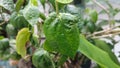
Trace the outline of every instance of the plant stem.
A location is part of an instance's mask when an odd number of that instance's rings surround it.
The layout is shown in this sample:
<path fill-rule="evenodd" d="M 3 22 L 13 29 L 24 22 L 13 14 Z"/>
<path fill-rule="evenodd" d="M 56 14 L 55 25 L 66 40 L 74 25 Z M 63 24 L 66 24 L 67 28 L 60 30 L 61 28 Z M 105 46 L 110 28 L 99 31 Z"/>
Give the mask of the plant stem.
<path fill-rule="evenodd" d="M 42 23 L 38 23 L 37 26 L 38 34 L 39 38 L 37 38 L 41 40 L 42 30 Z M 39 41 L 39 44 L 41 44 L 41 41 Z"/>
<path fill-rule="evenodd" d="M 55 4 L 56 10 L 57 15 L 59 15 L 58 3 L 57 0 L 55 0 Z"/>
<path fill-rule="evenodd" d="M 82 64 L 85 58 L 85 56 L 83 55 L 80 60 L 79 63 L 79 65 L 83 65 Z"/>

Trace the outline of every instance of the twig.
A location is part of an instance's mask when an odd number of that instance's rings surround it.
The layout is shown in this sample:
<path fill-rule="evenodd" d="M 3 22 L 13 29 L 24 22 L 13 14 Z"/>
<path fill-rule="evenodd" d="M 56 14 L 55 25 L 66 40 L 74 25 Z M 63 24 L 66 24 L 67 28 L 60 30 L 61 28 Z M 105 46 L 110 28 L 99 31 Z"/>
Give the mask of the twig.
<path fill-rule="evenodd" d="M 5 21 L 3 22 L 1 22 L 0 25 L 1 26 L 6 23 Z"/>
<path fill-rule="evenodd" d="M 95 0 L 92 0 L 92 1 L 105 11 L 108 15 L 109 13 L 109 12 L 105 7 Z"/>
<path fill-rule="evenodd" d="M 95 32 L 92 34 L 86 36 L 89 37 L 90 37 L 98 35 L 103 34 L 107 32 L 107 34 L 109 30 L 102 30 L 104 31 Z"/>
<path fill-rule="evenodd" d="M 120 34 L 120 32 L 118 33 L 105 35 L 99 36 L 90 37 L 94 39 L 99 38 L 103 38 L 110 37 Z"/>
<path fill-rule="evenodd" d="M 69 68 L 67 64 L 68 63 L 64 63 L 64 67 L 67 68 Z"/>
<path fill-rule="evenodd" d="M 109 21 L 108 19 L 110 30 L 112 26 L 112 17 L 109 12 L 105 7 L 95 0 L 92 0 L 94 3 L 104 10 L 107 14 L 109 18 Z"/>
<path fill-rule="evenodd" d="M 92 38 L 101 38 L 101 37 L 108 37 L 108 36 L 116 35 L 116 34 L 120 34 L 120 30 L 115 30 L 115 28 L 119 27 L 119 26 L 116 26 L 114 27 L 112 26 L 112 20 L 113 20 L 111 15 L 110 15 L 109 11 L 102 5 L 98 2 L 96 0 L 92 0 L 95 4 L 97 4 L 100 8 L 102 8 L 107 14 L 108 15 L 109 19 L 108 21 L 109 22 L 109 27 L 111 28 L 107 30 L 103 30 L 104 31 L 94 32 L 93 34 L 87 36 L 87 38 L 92 37 Z M 114 30 L 113 30 L 114 29 Z"/>
<path fill-rule="evenodd" d="M 92 38 L 97 38 L 110 37 L 111 36 L 120 34 L 120 29 L 115 29 L 113 30 L 107 30 L 96 32 L 92 34 L 87 36 L 87 38 L 91 37 Z"/>
<path fill-rule="evenodd" d="M 26 55 L 23 59 L 26 61 L 30 61 L 30 59 L 32 55 Z"/>

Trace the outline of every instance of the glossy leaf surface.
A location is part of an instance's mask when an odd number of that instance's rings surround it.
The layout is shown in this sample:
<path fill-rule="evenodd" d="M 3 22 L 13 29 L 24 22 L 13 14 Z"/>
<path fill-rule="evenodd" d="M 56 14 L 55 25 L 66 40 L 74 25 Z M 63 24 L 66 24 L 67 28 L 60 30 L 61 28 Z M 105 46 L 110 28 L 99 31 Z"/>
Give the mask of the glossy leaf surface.
<path fill-rule="evenodd" d="M 105 68 L 120 68 L 120 66 L 119 66 L 113 62 L 108 53 L 105 51 L 101 49 L 90 43 L 86 40 L 84 36 L 80 35 L 80 42 L 79 49 L 78 50 L 86 56 L 100 65 Z"/>
<path fill-rule="evenodd" d="M 61 14 L 57 17 L 56 13 L 52 13 L 45 21 L 44 26 L 44 31 L 46 38 L 46 40 L 44 44 L 44 48 L 49 51 L 56 51 L 63 55 L 65 55 L 73 58 L 76 53 L 77 49 L 78 49 L 79 41 L 79 32 L 77 26 L 77 24 L 76 17 L 70 14 L 66 13 L 59 13 Z"/>

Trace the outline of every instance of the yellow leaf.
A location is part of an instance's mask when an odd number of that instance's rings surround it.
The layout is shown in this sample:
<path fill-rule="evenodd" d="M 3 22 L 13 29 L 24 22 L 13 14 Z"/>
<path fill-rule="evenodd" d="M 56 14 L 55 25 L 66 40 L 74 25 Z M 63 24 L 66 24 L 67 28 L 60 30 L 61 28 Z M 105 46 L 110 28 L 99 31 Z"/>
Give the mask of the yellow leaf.
<path fill-rule="evenodd" d="M 24 28 L 20 30 L 17 35 L 16 40 L 16 46 L 18 54 L 19 54 L 23 57 L 25 57 L 26 53 L 26 47 L 25 46 L 27 41 L 29 41 L 30 33 L 28 28 Z"/>

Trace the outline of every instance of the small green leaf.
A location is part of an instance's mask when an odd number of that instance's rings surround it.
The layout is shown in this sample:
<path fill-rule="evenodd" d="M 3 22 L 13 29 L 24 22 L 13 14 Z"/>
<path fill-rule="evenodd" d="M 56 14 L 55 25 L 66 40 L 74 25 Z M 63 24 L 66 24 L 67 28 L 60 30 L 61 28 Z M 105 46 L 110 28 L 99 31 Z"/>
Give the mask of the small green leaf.
<path fill-rule="evenodd" d="M 92 22 L 96 23 L 96 22 L 98 19 L 98 14 L 96 10 L 90 10 L 89 13 L 90 18 L 92 21 Z"/>
<path fill-rule="evenodd" d="M 56 0 L 57 2 L 65 4 L 70 3 L 74 0 Z"/>
<path fill-rule="evenodd" d="M 39 39 L 38 35 L 34 34 L 33 33 L 31 41 L 34 46 L 37 47 L 39 46 Z"/>
<path fill-rule="evenodd" d="M 20 60 L 21 59 L 21 55 L 19 55 L 15 50 L 14 52 L 10 54 L 10 58 L 14 60 Z"/>
<path fill-rule="evenodd" d="M 9 39 L 7 38 L 3 38 L 5 39 L 1 39 L 0 42 L 0 56 L 1 60 L 8 60 L 10 55 L 10 46 Z"/>
<path fill-rule="evenodd" d="M 50 56 L 49 57 L 49 53 L 43 49 L 37 49 L 34 53 L 32 57 L 32 61 L 33 65 L 37 68 L 55 68 L 55 66 Z"/>
<path fill-rule="evenodd" d="M 40 18 L 43 20 L 47 19 L 46 18 L 45 14 L 40 12 Z"/>
<path fill-rule="evenodd" d="M 95 23 L 94 23 L 90 21 L 87 23 L 87 27 L 90 32 L 93 33 L 96 29 Z"/>
<path fill-rule="evenodd" d="M 29 5 L 26 6 L 23 11 L 23 14 L 26 20 L 33 26 L 37 23 L 38 23 L 39 18 L 40 14 L 40 13 L 39 9 L 35 6 L 29 4 Z"/>
<path fill-rule="evenodd" d="M 6 10 L 10 10 L 8 11 L 12 12 L 14 11 L 14 5 L 13 0 L 0 0 L 0 6 L 6 9 Z"/>
<path fill-rule="evenodd" d="M 22 5 L 23 5 L 24 1 L 25 0 L 17 0 L 16 7 L 15 8 L 17 12 L 20 10 Z"/>
<path fill-rule="evenodd" d="M 10 22 L 14 27 L 15 29 L 20 30 L 22 28 L 27 27 L 29 23 L 28 22 L 24 17 L 22 14 L 14 12 L 14 14 L 13 12 L 10 18 Z"/>
<path fill-rule="evenodd" d="M 17 53 L 21 55 L 23 57 L 25 57 L 26 53 L 26 47 L 25 46 L 27 41 L 29 41 L 30 33 L 28 28 L 24 28 L 20 30 L 17 35 L 16 40 L 16 45 Z"/>
<path fill-rule="evenodd" d="M 107 52 L 101 49 L 90 43 L 86 40 L 84 36 L 80 35 L 80 43 L 78 51 L 79 51 L 89 58 L 90 59 L 94 61 L 100 65 L 105 68 L 120 68 L 120 66 L 115 63 L 114 64 L 114 60 L 113 62 L 112 60 Z"/>
<path fill-rule="evenodd" d="M 12 24 L 7 24 L 6 29 L 7 34 L 9 38 L 15 38 L 15 35 L 16 37 L 17 32 L 15 28 Z"/>
<path fill-rule="evenodd" d="M 1 39 L 0 42 L 0 50 L 4 50 L 10 47 L 9 43 L 9 39 L 7 38 L 3 38 L 5 39 Z"/>

